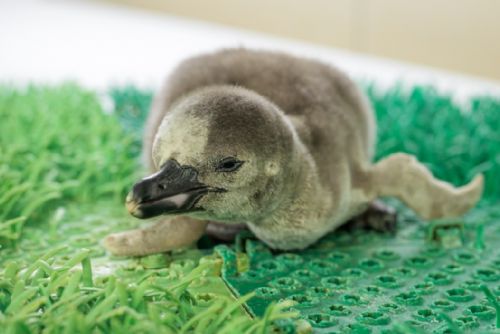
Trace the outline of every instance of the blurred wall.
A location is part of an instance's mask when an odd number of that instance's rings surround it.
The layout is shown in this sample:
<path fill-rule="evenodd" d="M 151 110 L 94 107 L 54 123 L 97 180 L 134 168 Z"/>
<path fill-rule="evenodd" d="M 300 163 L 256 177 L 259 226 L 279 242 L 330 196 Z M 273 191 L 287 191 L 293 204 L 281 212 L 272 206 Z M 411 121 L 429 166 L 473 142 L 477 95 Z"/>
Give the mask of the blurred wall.
<path fill-rule="evenodd" d="M 243 0 L 108 0 L 114 2 L 137 6 L 187 17 L 210 21 L 330 46 L 437 67 L 500 80 L 500 0 Z"/>

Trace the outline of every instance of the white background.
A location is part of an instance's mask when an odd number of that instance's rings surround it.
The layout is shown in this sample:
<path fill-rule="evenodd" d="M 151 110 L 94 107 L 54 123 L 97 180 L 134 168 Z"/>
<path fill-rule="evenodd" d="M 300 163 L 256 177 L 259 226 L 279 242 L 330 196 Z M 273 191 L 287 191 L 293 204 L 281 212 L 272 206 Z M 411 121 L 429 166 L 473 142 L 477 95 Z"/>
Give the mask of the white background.
<path fill-rule="evenodd" d="M 97 89 L 106 89 L 112 85 L 132 83 L 144 88 L 157 88 L 171 69 L 182 59 L 190 55 L 223 47 L 241 46 L 282 50 L 297 54 L 320 59 L 338 66 L 356 78 L 376 81 L 382 87 L 390 86 L 401 80 L 407 85 L 418 84 L 432 84 L 441 91 L 453 93 L 458 99 L 472 95 L 492 94 L 500 96 L 500 83 L 478 79 L 429 68 L 361 55 L 336 49 L 326 48 L 245 31 L 117 6 L 87 1 L 33 0 L 0 0 L 0 83 L 10 83 L 21 85 L 31 82 L 57 83 L 66 80 L 74 80 L 85 86 Z"/>

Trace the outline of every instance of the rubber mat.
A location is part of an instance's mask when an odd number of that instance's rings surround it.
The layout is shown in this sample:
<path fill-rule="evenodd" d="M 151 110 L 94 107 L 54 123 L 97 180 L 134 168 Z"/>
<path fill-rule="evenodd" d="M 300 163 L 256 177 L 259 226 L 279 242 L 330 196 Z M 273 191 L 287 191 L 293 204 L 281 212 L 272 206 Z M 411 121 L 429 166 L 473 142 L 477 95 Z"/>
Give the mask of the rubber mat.
<path fill-rule="evenodd" d="M 298 252 L 274 252 L 257 240 L 241 237 L 234 247 L 218 246 L 215 251 L 223 258 L 222 278 L 237 297 L 253 291 L 256 295 L 245 305 L 253 316 L 262 316 L 269 304 L 285 299 L 295 301 L 292 310 L 298 311 L 301 317 L 311 325 L 315 333 L 411 333 L 420 332 L 451 333 L 472 332 L 479 333 L 500 332 L 499 312 L 497 298 L 500 294 L 500 208 L 491 207 L 477 210 L 462 221 L 439 221 L 428 223 L 419 222 L 409 214 L 403 214 L 397 235 L 389 235 L 363 231 L 332 233 L 312 248 Z M 294 332 L 294 327 L 287 323 L 282 329 L 286 332 Z"/>

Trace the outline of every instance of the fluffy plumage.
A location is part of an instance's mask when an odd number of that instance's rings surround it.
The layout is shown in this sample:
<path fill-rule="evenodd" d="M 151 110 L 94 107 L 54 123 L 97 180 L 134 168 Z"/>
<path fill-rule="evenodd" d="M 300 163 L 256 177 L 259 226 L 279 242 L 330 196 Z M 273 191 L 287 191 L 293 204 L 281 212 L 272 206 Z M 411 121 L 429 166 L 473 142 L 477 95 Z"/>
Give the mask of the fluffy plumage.
<path fill-rule="evenodd" d="M 151 170 L 156 173 L 169 159 L 194 169 L 201 183 L 226 191 L 206 194 L 195 204 L 199 210 L 182 214 L 182 237 L 175 218 L 167 217 L 146 230 L 164 237 L 155 243 L 140 238 L 141 230 L 112 235 L 106 239 L 106 246 L 115 254 L 133 255 L 168 250 L 179 246 L 179 238 L 184 245 L 196 241 L 210 220 L 226 224 L 245 223 L 256 236 L 273 248 L 284 249 L 298 249 L 306 247 L 366 209 L 371 202 L 382 196 L 396 196 L 425 219 L 459 216 L 470 209 L 479 200 L 484 180 L 479 176 L 466 186 L 457 188 L 433 178 L 429 171 L 413 157 L 402 153 L 390 156 L 376 164 L 372 164 L 376 130 L 374 115 L 365 97 L 351 80 L 339 70 L 317 61 L 277 53 L 239 49 L 231 49 L 187 59 L 173 72 L 156 99 L 147 123 L 144 144 L 144 158 Z M 244 163 L 239 170 L 231 173 L 214 173 L 213 165 L 228 156 L 237 158 Z"/>

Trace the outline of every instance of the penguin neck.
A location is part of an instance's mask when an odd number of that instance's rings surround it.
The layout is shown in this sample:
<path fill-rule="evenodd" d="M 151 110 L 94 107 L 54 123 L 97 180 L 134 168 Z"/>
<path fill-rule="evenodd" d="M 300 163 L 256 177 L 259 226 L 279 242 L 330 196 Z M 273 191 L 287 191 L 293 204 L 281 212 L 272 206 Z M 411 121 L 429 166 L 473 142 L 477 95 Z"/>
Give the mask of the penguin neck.
<path fill-rule="evenodd" d="M 313 209 L 320 208 L 322 204 L 317 201 L 316 190 L 321 188 L 316 163 L 303 143 L 298 138 L 294 142 L 294 147 L 288 170 L 285 179 L 282 195 L 277 205 L 271 214 L 271 216 L 295 220 L 291 217 L 297 215 L 298 212 L 303 213 L 309 208 Z"/>

